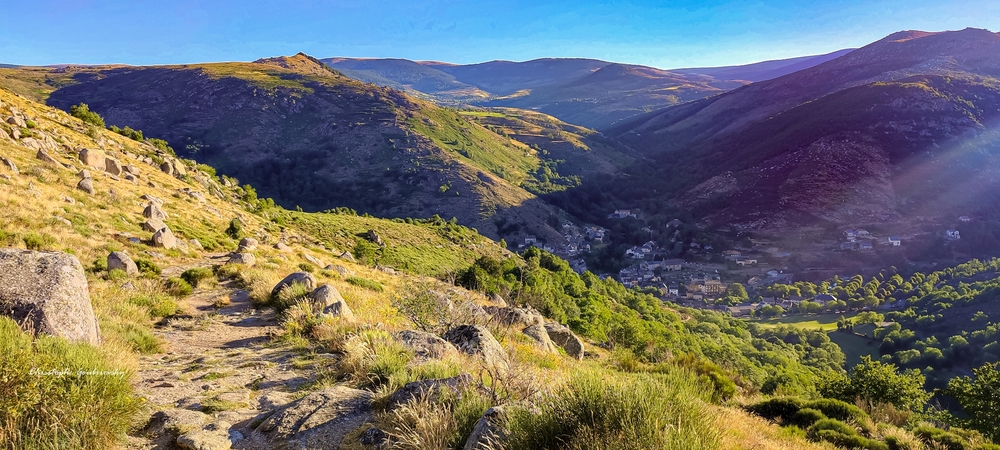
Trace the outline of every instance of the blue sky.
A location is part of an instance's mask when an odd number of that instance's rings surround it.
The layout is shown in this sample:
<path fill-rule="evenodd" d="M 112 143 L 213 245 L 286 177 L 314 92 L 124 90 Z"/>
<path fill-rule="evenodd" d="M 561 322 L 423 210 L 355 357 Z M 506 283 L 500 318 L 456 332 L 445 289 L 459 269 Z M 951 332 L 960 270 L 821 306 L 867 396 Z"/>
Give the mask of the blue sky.
<path fill-rule="evenodd" d="M 1000 31 L 1000 2 L 989 0 L 920 0 L 643 1 L 612 1 L 606 2 L 517 0 L 495 1 L 388 1 L 172 0 L 38 0 L 7 2 L 0 10 L 0 63 L 35 65 L 66 63 L 94 64 L 121 63 L 141 65 L 221 61 L 244 61 L 302 51 L 315 56 L 389 57 L 469 63 L 498 59 L 524 60 L 542 57 L 584 57 L 670 68 L 737 64 L 827 52 L 862 45 L 904 28 L 934 31 L 975 27 Z"/>

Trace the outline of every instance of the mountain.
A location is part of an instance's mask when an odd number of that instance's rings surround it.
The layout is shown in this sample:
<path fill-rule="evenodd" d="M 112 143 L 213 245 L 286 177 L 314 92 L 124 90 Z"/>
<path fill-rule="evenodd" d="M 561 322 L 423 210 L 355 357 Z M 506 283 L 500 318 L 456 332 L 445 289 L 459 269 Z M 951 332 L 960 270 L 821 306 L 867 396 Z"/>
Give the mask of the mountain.
<path fill-rule="evenodd" d="M 622 120 L 665 107 L 727 91 L 749 83 L 783 75 L 818 64 L 848 52 L 844 50 L 830 54 L 764 62 L 751 65 L 697 69 L 662 70 L 650 67 L 576 58 L 545 58 L 521 62 L 495 61 L 465 65 L 429 61 L 419 62 L 396 59 L 372 59 L 328 58 L 323 61 L 348 76 L 367 82 L 406 90 L 412 94 L 447 104 L 509 107 L 536 110 L 582 126 L 601 129 L 611 126 Z"/>
<path fill-rule="evenodd" d="M 752 82 L 757 82 L 775 78 L 812 67 L 847 54 L 855 49 L 845 49 L 821 55 L 815 55 L 779 60 L 766 61 L 744 65 L 700 68 L 673 69 L 670 71 L 683 74 L 704 75 L 723 80 L 742 80 Z"/>
<path fill-rule="evenodd" d="M 924 217 L 940 218 L 976 212 L 995 216 L 1000 150 L 996 132 L 1000 117 L 1000 36 L 986 30 L 968 29 L 960 31 L 933 33 L 914 31 L 900 32 L 822 64 L 774 79 L 755 83 L 724 94 L 647 114 L 608 132 L 659 159 L 657 179 L 671 175 L 672 187 L 661 190 L 659 195 L 674 195 L 683 206 L 703 211 L 711 220 L 755 228 L 782 227 L 822 222 L 843 224 L 898 221 Z"/>
<path fill-rule="evenodd" d="M 557 212 L 536 197 L 536 193 L 566 188 L 561 172 L 539 181 L 542 167 L 554 168 L 557 164 L 525 144 L 495 133 L 467 119 L 454 110 L 442 108 L 389 88 L 376 87 L 350 79 L 303 54 L 290 57 L 264 59 L 251 63 L 225 63 L 156 67 L 70 68 L 44 73 L 47 78 L 58 78 L 63 85 L 49 94 L 48 104 L 65 109 L 82 101 L 104 116 L 108 124 L 140 130 L 151 136 L 161 136 L 182 155 L 216 167 L 219 172 L 255 185 L 262 197 L 270 197 L 280 204 L 314 211 L 342 207 L 387 217 L 452 217 L 498 240 L 498 220 L 553 243 L 562 238 L 547 222 Z M 39 77 L 37 71 L 24 76 Z"/>

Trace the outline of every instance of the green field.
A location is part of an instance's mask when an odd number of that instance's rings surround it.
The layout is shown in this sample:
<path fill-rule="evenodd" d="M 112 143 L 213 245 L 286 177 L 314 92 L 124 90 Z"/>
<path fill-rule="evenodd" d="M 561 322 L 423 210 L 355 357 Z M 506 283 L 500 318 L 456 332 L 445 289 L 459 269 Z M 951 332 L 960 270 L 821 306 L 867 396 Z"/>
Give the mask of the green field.
<path fill-rule="evenodd" d="M 764 319 L 756 320 L 756 322 L 766 327 L 775 327 L 781 325 L 793 325 L 800 328 L 807 329 L 821 329 L 827 331 L 837 330 L 836 324 L 840 317 L 851 318 L 858 314 L 856 313 L 849 313 L 845 314 L 837 313 L 829 313 L 831 314 L 809 315 L 805 316 L 801 315 L 794 315 L 770 319 Z"/>
<path fill-rule="evenodd" d="M 857 312 L 844 314 L 836 313 L 816 315 L 795 315 L 770 319 L 754 320 L 759 324 L 766 327 L 776 327 L 780 325 L 790 325 L 805 329 L 818 329 L 827 331 L 831 340 L 839 346 L 846 356 L 846 363 L 845 368 L 850 368 L 860 363 L 862 356 L 878 356 L 878 343 L 874 342 L 851 333 L 837 332 L 837 321 L 842 317 L 849 319 L 857 315 Z M 870 336 L 875 327 L 871 324 L 855 326 L 855 332 Z"/>

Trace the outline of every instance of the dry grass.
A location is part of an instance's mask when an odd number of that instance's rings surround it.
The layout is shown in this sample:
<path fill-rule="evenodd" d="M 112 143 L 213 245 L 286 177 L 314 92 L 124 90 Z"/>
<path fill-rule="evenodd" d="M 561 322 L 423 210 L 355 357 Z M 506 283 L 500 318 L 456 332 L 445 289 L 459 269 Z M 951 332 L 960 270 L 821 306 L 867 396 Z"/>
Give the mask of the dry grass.
<path fill-rule="evenodd" d="M 809 442 L 805 437 L 790 433 L 764 419 L 745 412 L 738 408 L 728 407 L 712 407 L 715 418 L 716 426 L 719 431 L 720 449 L 725 450 L 741 450 L 748 449 L 771 450 L 818 450 L 822 449 L 829 450 L 837 449 L 833 444 Z"/>

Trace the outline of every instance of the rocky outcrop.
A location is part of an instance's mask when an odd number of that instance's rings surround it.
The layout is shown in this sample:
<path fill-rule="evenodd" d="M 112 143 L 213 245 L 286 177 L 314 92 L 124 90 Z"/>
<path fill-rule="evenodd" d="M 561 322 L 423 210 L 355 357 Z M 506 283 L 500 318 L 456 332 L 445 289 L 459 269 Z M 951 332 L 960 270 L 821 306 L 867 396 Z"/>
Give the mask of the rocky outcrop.
<path fill-rule="evenodd" d="M 239 447 L 247 450 L 282 449 L 339 449 L 345 436 L 373 419 L 371 404 L 374 395 L 367 391 L 335 386 L 308 395 L 277 410 L 258 425 Z"/>
<path fill-rule="evenodd" d="M 438 359 L 457 353 L 456 347 L 449 342 L 431 333 L 413 330 L 403 330 L 392 335 L 401 343 L 412 351 L 417 358 L 430 359 Z"/>
<path fill-rule="evenodd" d="M 349 322 L 355 322 L 356 318 L 344 299 L 336 288 L 325 283 L 308 294 L 307 299 L 310 304 L 312 313 L 322 314 L 340 318 Z"/>
<path fill-rule="evenodd" d="M 481 355 L 488 366 L 493 367 L 499 367 L 505 365 L 507 360 L 506 353 L 499 343 L 493 336 L 487 328 L 479 325 L 461 325 L 451 329 L 444 334 L 444 339 L 451 343 L 459 350 L 467 354 L 474 355 Z"/>
<path fill-rule="evenodd" d="M 537 324 L 543 324 L 545 320 L 544 316 L 539 312 L 533 309 L 508 307 L 487 306 L 483 307 L 484 311 L 490 315 L 493 320 L 500 324 L 510 326 L 517 325 L 526 327 Z"/>
<path fill-rule="evenodd" d="M 293 284 L 302 284 L 306 289 L 311 290 L 315 288 L 316 282 L 315 277 L 311 274 L 307 272 L 295 272 L 287 276 L 275 285 L 271 292 L 271 297 L 277 297 L 281 290 Z"/>
<path fill-rule="evenodd" d="M 473 380 L 470 374 L 463 374 L 450 378 L 422 380 L 408 383 L 391 395 L 388 400 L 387 407 L 388 410 L 416 399 L 425 398 L 433 402 L 438 400 L 445 391 L 449 391 L 454 394 L 457 394 L 471 386 Z"/>
<path fill-rule="evenodd" d="M 86 277 L 82 266 L 76 257 L 65 253 L 12 249 L 0 249 L 0 315 L 11 317 L 28 330 L 98 345 L 100 341 L 98 324 L 91 305 Z"/>
<path fill-rule="evenodd" d="M 136 264 L 128 255 L 123 252 L 111 252 L 107 258 L 107 269 L 110 273 L 111 270 L 123 270 L 128 276 L 139 275 L 139 270 Z"/>
<path fill-rule="evenodd" d="M 584 355 L 583 341 L 578 337 L 567 327 L 555 322 L 546 323 L 544 327 L 551 341 L 561 348 L 565 350 L 568 355 L 576 359 L 582 359 Z"/>
<path fill-rule="evenodd" d="M 556 346 L 549 337 L 547 330 L 542 324 L 535 324 L 523 329 L 522 332 L 526 335 L 532 338 L 536 342 L 537 346 L 547 352 L 554 353 L 559 353 Z"/>
<path fill-rule="evenodd" d="M 472 432 L 466 442 L 462 450 L 490 450 L 498 448 L 502 448 L 502 443 L 506 436 L 503 426 L 503 422 L 505 410 L 503 406 L 496 406 L 487 410 L 484 414 L 477 422 Z"/>

